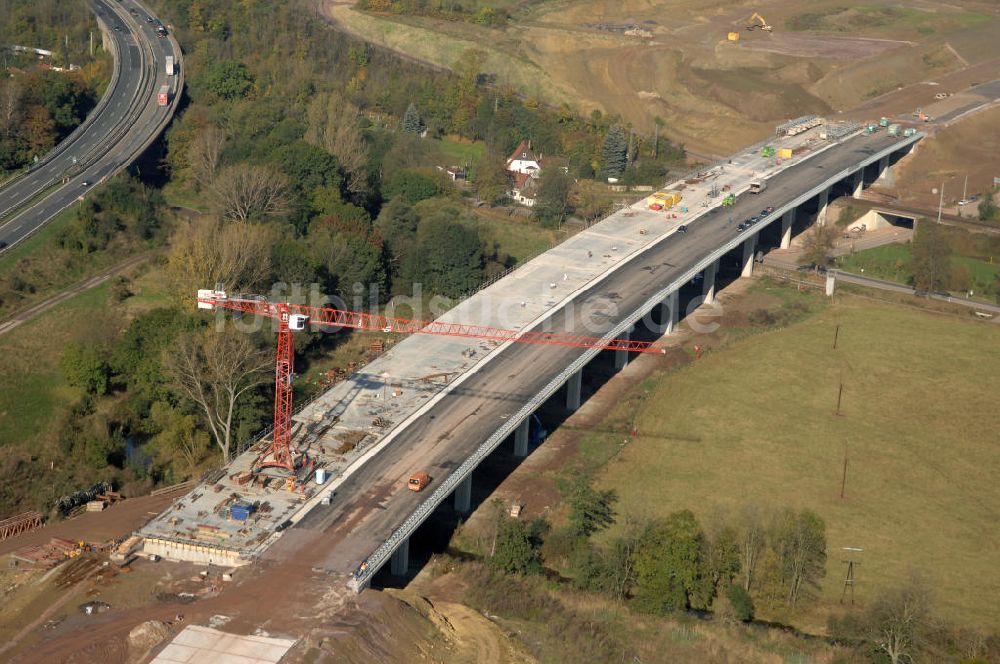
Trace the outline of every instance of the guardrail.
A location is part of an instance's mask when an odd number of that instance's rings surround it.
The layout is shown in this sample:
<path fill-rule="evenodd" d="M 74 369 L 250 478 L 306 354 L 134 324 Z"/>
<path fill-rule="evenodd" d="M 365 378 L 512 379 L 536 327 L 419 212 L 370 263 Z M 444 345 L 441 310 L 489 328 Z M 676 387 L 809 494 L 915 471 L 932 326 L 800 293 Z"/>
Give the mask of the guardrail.
<path fill-rule="evenodd" d="M 390 535 L 380 546 L 375 549 L 353 574 L 347 585 L 357 593 L 369 583 L 374 574 L 390 559 L 393 553 L 473 471 L 489 455 L 510 435 L 523 420 L 529 417 L 575 373 L 581 369 L 600 352 L 600 348 L 591 348 L 584 351 L 560 373 L 550 381 L 518 411 L 507 419 L 501 427 L 439 485 Z M 619 337 L 656 306 L 706 268 L 746 241 L 751 234 L 737 236 L 694 263 L 686 272 L 648 299 L 601 338 L 603 343 Z M 849 175 L 922 138 L 924 134 L 918 133 L 875 153 L 855 166 L 839 172 L 789 202 L 775 209 L 759 227 L 755 234 L 768 225 L 780 219 L 785 212 L 798 206 Z M 496 348 L 495 353 L 503 352 L 512 341 Z"/>

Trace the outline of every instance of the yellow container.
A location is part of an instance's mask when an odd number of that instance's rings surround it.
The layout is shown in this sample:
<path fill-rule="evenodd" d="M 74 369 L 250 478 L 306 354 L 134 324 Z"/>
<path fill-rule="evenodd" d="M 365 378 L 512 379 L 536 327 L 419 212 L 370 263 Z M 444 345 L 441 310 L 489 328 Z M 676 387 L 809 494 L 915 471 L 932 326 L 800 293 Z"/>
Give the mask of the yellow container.
<path fill-rule="evenodd" d="M 780 148 L 778 151 L 778 157 L 785 159 L 792 158 L 793 154 L 793 150 L 790 148 Z"/>

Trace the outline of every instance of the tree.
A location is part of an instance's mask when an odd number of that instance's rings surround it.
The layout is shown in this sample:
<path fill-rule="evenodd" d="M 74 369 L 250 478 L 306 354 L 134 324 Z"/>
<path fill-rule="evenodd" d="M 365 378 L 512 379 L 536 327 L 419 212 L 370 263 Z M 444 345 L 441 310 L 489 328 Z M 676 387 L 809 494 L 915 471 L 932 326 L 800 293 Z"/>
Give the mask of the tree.
<path fill-rule="evenodd" d="M 739 527 L 737 535 L 737 542 L 740 558 L 740 568 L 742 576 L 742 587 L 748 592 L 752 589 L 756 570 L 766 542 L 766 529 L 758 509 L 751 507 L 746 507 L 741 514 Z"/>
<path fill-rule="evenodd" d="M 482 243 L 476 230 L 457 222 L 459 212 L 453 208 L 445 207 L 440 209 L 432 216 L 422 221 L 417 229 L 417 251 L 412 255 L 407 277 L 423 283 L 425 291 L 450 297 L 457 297 L 475 287 L 481 282 L 483 274 L 484 256 Z"/>
<path fill-rule="evenodd" d="M 441 178 L 432 174 L 413 169 L 402 169 L 390 176 L 383 187 L 383 194 L 389 199 L 399 198 L 411 205 L 423 200 L 436 196 L 443 192 Z"/>
<path fill-rule="evenodd" d="M 569 198 L 572 185 L 572 179 L 559 168 L 550 168 L 542 175 L 537 197 L 536 205 L 534 207 L 535 215 L 544 226 L 555 227 L 561 224 L 570 210 Z"/>
<path fill-rule="evenodd" d="M 817 223 L 812 228 L 806 237 L 805 244 L 805 251 L 799 259 L 800 264 L 822 266 L 827 266 L 830 262 L 830 251 L 837 233 L 835 225 L 828 223 L 821 224 Z"/>
<path fill-rule="evenodd" d="M 914 656 L 931 624 L 930 610 L 932 599 L 930 591 L 921 579 L 914 577 L 905 586 L 881 594 L 873 603 L 866 616 L 867 630 L 868 636 L 877 649 L 885 654 L 892 664 L 902 664 L 914 661 Z"/>
<path fill-rule="evenodd" d="M 741 586 L 736 584 L 731 584 L 728 588 L 726 596 L 733 610 L 735 618 L 742 622 L 749 622 L 753 620 L 754 614 L 754 608 L 752 599 L 748 592 Z"/>
<path fill-rule="evenodd" d="M 215 208 L 220 217 L 228 220 L 243 222 L 281 215 L 289 211 L 290 203 L 288 192 L 289 185 L 286 178 L 269 167 L 245 164 L 240 164 L 222 169 L 212 184 Z"/>
<path fill-rule="evenodd" d="M 635 564 L 636 586 L 634 601 L 638 610 L 650 613 L 662 614 L 666 612 L 693 608 L 706 609 L 710 605 L 714 591 L 710 572 L 706 562 L 706 544 L 704 536 L 693 514 L 687 510 L 670 514 L 666 519 L 655 521 L 648 526 L 637 547 Z"/>
<path fill-rule="evenodd" d="M 490 566 L 508 573 L 521 574 L 537 573 L 541 567 L 538 551 L 533 544 L 530 531 L 522 522 L 516 519 L 507 518 L 499 525 L 499 533 L 497 537 L 495 551 L 488 561 Z"/>
<path fill-rule="evenodd" d="M 919 225 L 912 244 L 911 270 L 913 274 L 915 288 L 933 291 L 942 290 L 947 285 L 951 272 L 951 258 L 952 250 L 947 238 L 940 226 L 924 219 Z"/>
<path fill-rule="evenodd" d="M 978 207 L 978 211 L 979 219 L 983 221 L 988 221 L 994 219 L 997 214 L 998 208 L 994 201 L 994 190 L 988 190 L 983 195 L 983 197 Z"/>
<path fill-rule="evenodd" d="M 208 125 L 196 134 L 188 149 L 188 159 L 196 179 L 196 183 L 199 187 L 211 185 L 215 179 L 220 163 L 221 156 L 226 142 L 226 136 L 223 130 L 213 125 Z"/>
<path fill-rule="evenodd" d="M 570 527 L 577 537 L 586 538 L 597 532 L 605 529 L 615 522 L 615 513 L 612 506 L 618 499 L 615 490 L 599 491 L 592 488 L 585 480 L 575 481 L 575 487 L 570 499 L 570 512 L 569 517 Z"/>
<path fill-rule="evenodd" d="M 504 160 L 501 156 L 494 156 L 483 159 L 476 168 L 475 177 L 475 186 L 478 197 L 489 205 L 495 205 L 501 202 L 506 198 L 509 187 L 509 179 Z"/>
<path fill-rule="evenodd" d="M 6 139 L 18 129 L 23 111 L 22 104 L 22 88 L 17 79 L 11 79 L 0 82 L 0 131 Z"/>
<path fill-rule="evenodd" d="M 308 126 L 305 136 L 306 141 L 335 155 L 347 178 L 346 183 L 347 189 L 352 192 L 363 192 L 368 186 L 368 168 L 369 152 L 359 122 L 361 116 L 359 108 L 338 94 L 332 91 L 317 94 L 308 110 Z"/>
<path fill-rule="evenodd" d="M 422 133 L 424 128 L 417 107 L 412 101 L 407 107 L 403 119 L 403 131 L 412 134 L 418 134 Z"/>
<path fill-rule="evenodd" d="M 609 129 L 606 135 L 602 150 L 602 173 L 605 178 L 618 178 L 625 171 L 627 163 L 626 158 L 628 146 L 624 132 L 620 125 L 616 124 Z"/>
<path fill-rule="evenodd" d="M 103 354 L 97 348 L 76 343 L 69 343 L 64 350 L 60 363 L 60 367 L 69 384 L 82 389 L 89 394 L 104 395 L 108 390 L 110 379 L 110 368 Z"/>
<path fill-rule="evenodd" d="M 653 153 L 654 160 L 659 160 L 659 141 L 661 132 L 666 123 L 662 117 L 657 115 L 658 116 L 654 116 L 654 123 L 655 127 L 654 130 Z"/>
<path fill-rule="evenodd" d="M 164 401 L 157 401 L 151 406 L 148 428 L 157 432 L 151 439 L 151 445 L 158 463 L 172 467 L 178 458 L 183 464 L 183 474 L 186 478 L 193 472 L 210 451 L 211 439 L 207 433 L 199 429 L 194 415 L 186 413 Z"/>
<path fill-rule="evenodd" d="M 254 80 L 245 64 L 231 60 L 218 60 L 208 67 L 205 77 L 205 83 L 211 92 L 222 99 L 231 100 L 245 97 L 253 87 Z"/>
<path fill-rule="evenodd" d="M 233 422 L 238 403 L 245 394 L 267 381 L 273 369 L 273 358 L 254 343 L 249 335 L 228 328 L 221 331 L 204 330 L 197 334 L 181 335 L 167 352 L 164 362 L 164 370 L 175 389 L 199 408 L 225 464 L 231 460 L 233 449 Z"/>
<path fill-rule="evenodd" d="M 202 217 L 180 223 L 170 240 L 170 251 L 167 258 L 167 277 L 174 293 L 178 298 L 187 299 L 199 289 L 220 286 L 224 289 L 250 291 L 261 285 L 271 270 L 271 248 L 275 241 L 275 233 L 271 227 L 263 225 L 249 225 L 223 221 L 210 217 Z"/>
<path fill-rule="evenodd" d="M 818 583 L 825 575 L 826 556 L 825 523 L 818 515 L 808 509 L 797 513 L 787 508 L 776 517 L 771 538 L 773 548 L 778 558 L 786 602 L 792 609 L 808 589 L 818 587 Z"/>

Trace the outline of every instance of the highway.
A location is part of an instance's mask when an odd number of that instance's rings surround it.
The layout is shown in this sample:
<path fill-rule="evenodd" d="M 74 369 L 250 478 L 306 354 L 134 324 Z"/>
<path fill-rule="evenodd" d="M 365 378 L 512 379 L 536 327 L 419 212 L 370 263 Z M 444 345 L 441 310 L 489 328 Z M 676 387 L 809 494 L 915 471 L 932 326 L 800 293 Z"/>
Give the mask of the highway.
<path fill-rule="evenodd" d="M 177 106 L 177 90 L 182 84 L 182 75 L 167 77 L 165 70 L 166 57 L 171 54 L 180 64 L 180 49 L 173 37 L 163 38 L 158 37 L 145 9 L 131 1 L 90 0 L 115 57 L 115 64 L 108 89 L 82 125 L 24 174 L 7 183 L 0 191 L 0 244 L 6 243 L 5 251 L 21 242 L 65 209 L 86 195 L 90 189 L 131 163 L 163 130 Z M 170 105 L 157 106 L 156 91 L 164 84 L 170 84 L 173 93 Z"/>
<path fill-rule="evenodd" d="M 324 567 L 334 573 L 350 573 L 411 514 L 427 495 L 406 490 L 405 480 L 413 470 L 424 469 L 437 481 L 443 480 L 553 379 L 583 353 L 581 349 L 513 343 L 502 350 L 456 389 L 449 392 L 339 486 L 332 506 L 317 506 L 265 553 L 265 559 L 288 559 L 305 550 L 325 550 Z M 612 329 L 668 286 L 701 265 L 712 252 L 752 232 L 736 233 L 736 223 L 729 224 L 730 213 L 737 222 L 769 206 L 779 207 L 897 141 L 884 135 L 875 137 L 856 137 L 834 150 L 825 151 L 769 179 L 767 190 L 759 195 L 743 194 L 729 212 L 713 211 L 690 223 L 688 232 L 672 234 L 577 296 L 574 307 L 561 309 L 552 318 L 552 329 L 576 331 L 598 336 Z M 594 311 L 607 311 L 610 305 L 616 313 L 608 316 L 593 316 Z M 751 231 L 758 232 L 767 224 L 760 222 Z M 781 223 L 776 213 L 767 223 Z M 590 320 L 582 320 L 583 312 L 591 312 Z"/>

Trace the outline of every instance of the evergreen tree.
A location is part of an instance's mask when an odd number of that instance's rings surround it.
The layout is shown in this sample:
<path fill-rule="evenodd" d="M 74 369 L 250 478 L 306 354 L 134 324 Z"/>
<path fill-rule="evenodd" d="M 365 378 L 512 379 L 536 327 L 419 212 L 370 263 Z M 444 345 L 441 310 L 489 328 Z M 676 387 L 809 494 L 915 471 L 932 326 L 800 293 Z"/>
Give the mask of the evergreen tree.
<path fill-rule="evenodd" d="M 623 130 L 620 125 L 614 125 L 607 131 L 602 152 L 602 171 L 605 178 L 611 177 L 615 178 L 620 177 L 625 170 L 628 144 Z"/>
<path fill-rule="evenodd" d="M 411 102 L 406 109 L 403 119 L 403 130 L 408 133 L 417 134 L 422 133 L 424 127 L 420 117 L 419 113 L 415 104 Z"/>

